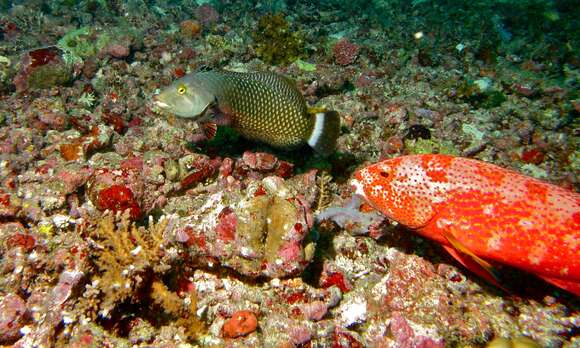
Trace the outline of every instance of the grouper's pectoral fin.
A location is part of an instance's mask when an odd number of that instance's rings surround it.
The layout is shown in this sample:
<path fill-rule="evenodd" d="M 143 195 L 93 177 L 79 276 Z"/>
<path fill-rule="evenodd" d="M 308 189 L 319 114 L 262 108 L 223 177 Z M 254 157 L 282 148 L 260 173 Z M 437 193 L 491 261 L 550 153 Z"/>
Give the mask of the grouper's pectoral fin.
<path fill-rule="evenodd" d="M 541 278 L 545 280 L 545 281 L 565 290 L 575 295 L 580 297 L 580 282 L 575 281 L 571 280 L 566 280 L 559 278 L 549 277 L 542 275 L 537 275 Z"/>
<path fill-rule="evenodd" d="M 477 275 L 481 277 L 490 283 L 509 293 L 509 291 L 499 284 L 500 282 L 497 270 L 487 261 L 476 255 L 458 240 L 449 232 L 444 232 L 443 235 L 450 244 L 450 246 L 444 246 L 444 247 L 448 253 L 465 267 Z"/>

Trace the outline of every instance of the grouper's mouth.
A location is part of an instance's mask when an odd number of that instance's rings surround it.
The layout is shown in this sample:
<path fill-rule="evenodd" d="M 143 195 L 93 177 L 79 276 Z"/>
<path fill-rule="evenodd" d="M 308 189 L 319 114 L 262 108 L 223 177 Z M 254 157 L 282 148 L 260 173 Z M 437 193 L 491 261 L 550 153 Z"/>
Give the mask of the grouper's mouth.
<path fill-rule="evenodd" d="M 355 194 L 360 196 L 365 199 L 366 199 L 366 195 L 362 184 L 358 179 L 351 179 L 350 184 L 351 188 L 354 192 Z"/>

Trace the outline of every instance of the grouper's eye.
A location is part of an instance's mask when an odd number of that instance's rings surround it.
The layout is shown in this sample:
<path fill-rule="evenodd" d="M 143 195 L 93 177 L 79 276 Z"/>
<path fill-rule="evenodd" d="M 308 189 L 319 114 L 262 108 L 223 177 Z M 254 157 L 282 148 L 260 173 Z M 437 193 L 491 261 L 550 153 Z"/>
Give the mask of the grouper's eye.
<path fill-rule="evenodd" d="M 186 87 L 182 85 L 177 88 L 177 91 L 179 95 L 184 95 L 186 92 Z"/>
<path fill-rule="evenodd" d="M 382 178 L 386 178 L 385 179 L 389 177 L 390 173 L 389 175 L 389 172 L 383 170 L 379 172 L 379 174 Z"/>

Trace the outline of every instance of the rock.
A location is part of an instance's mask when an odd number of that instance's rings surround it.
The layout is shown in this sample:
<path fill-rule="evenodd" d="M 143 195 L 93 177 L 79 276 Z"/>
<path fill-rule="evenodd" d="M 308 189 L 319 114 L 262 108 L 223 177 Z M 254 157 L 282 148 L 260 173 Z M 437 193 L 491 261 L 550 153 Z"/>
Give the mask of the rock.
<path fill-rule="evenodd" d="M 0 344 L 11 344 L 21 337 L 20 329 L 24 326 L 27 318 L 26 313 L 26 303 L 17 295 L 8 293 L 0 303 Z"/>
<path fill-rule="evenodd" d="M 445 345 L 442 339 L 438 337 L 428 337 L 423 334 L 434 330 L 428 330 L 428 329 L 410 325 L 406 319 L 398 312 L 394 312 L 391 320 L 390 329 L 395 339 L 397 347 L 422 347 L 443 348 Z M 421 334 L 417 333 L 421 331 Z"/>
<path fill-rule="evenodd" d="M 235 338 L 247 335 L 253 332 L 257 329 L 258 323 L 256 316 L 253 312 L 246 310 L 241 310 L 234 313 L 224 324 L 222 330 L 223 336 L 227 338 Z"/>
<path fill-rule="evenodd" d="M 298 195 L 293 193 L 289 183 L 278 177 L 271 176 L 261 180 L 251 180 L 246 189 L 236 186 L 227 192 L 220 192 L 204 198 L 202 207 L 191 208 L 196 212 L 174 229 L 175 240 L 185 244 L 188 249 L 191 258 L 197 260 L 210 259 L 249 277 L 263 276 L 268 278 L 285 277 L 299 274 L 313 258 L 314 242 L 307 237 L 312 227 L 312 214 L 308 203 Z"/>
<path fill-rule="evenodd" d="M 130 52 L 130 49 L 128 45 L 119 44 L 117 43 L 112 43 L 114 44 L 110 44 L 107 48 L 107 52 L 110 56 L 114 58 L 123 59 L 129 56 Z"/>
<path fill-rule="evenodd" d="M 67 64 L 63 57 L 63 51 L 54 46 L 37 49 L 25 53 L 20 63 L 20 69 L 13 81 L 18 92 L 23 92 L 30 89 L 43 89 L 63 85 L 71 81 L 73 76 L 71 65 Z"/>

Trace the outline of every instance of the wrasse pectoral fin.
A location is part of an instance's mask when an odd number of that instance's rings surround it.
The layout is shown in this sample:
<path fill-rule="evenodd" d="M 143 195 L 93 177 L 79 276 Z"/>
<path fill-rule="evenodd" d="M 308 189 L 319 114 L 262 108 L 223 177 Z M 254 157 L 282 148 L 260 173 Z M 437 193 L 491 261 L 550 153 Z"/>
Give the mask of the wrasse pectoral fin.
<path fill-rule="evenodd" d="M 488 262 L 479 257 L 472 252 L 458 240 L 449 232 L 444 232 L 443 235 L 452 246 L 444 246 L 444 247 L 448 253 L 465 267 L 477 275 L 506 292 L 510 293 L 507 289 L 500 285 L 500 282 L 497 270 Z"/>
<path fill-rule="evenodd" d="M 580 282 L 564 280 L 560 278 L 554 278 L 541 275 L 537 275 L 543 279 L 547 282 L 572 293 L 577 296 L 580 296 Z"/>
<path fill-rule="evenodd" d="M 213 122 L 206 122 L 201 125 L 201 127 L 204 135 L 206 136 L 207 140 L 211 140 L 212 139 L 216 136 L 217 132 L 217 124 Z"/>

